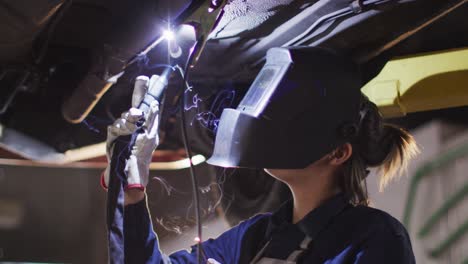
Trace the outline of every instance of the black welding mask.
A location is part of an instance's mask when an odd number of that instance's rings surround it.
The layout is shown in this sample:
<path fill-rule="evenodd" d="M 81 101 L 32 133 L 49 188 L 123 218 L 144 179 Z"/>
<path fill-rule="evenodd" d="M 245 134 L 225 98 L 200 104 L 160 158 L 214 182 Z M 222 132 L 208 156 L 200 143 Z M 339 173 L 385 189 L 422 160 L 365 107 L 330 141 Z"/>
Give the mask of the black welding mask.
<path fill-rule="evenodd" d="M 224 167 L 295 169 L 304 168 L 318 160 L 338 146 L 348 141 L 350 136 L 356 131 L 359 120 L 360 90 L 361 84 L 357 67 L 351 61 L 328 50 L 314 47 L 302 47 L 300 48 L 272 48 L 267 53 L 266 63 L 259 73 L 243 99 L 236 109 L 224 109 L 218 125 L 213 155 L 207 162 L 213 165 Z"/>

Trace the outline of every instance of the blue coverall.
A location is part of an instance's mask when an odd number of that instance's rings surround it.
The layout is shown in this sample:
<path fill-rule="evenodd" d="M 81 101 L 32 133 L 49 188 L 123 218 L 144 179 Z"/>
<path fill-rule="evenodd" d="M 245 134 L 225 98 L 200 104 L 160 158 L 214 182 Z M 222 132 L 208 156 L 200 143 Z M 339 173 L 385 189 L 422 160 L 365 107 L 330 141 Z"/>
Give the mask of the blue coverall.
<path fill-rule="evenodd" d="M 287 202 L 272 214 L 261 214 L 253 217 L 228 230 L 217 238 L 203 242 L 203 248 L 207 258 L 212 258 L 223 264 L 249 263 L 263 247 L 262 257 L 278 259 L 285 259 L 297 248 L 307 235 L 312 241 L 299 259 L 297 263 L 382 263 L 403 264 L 415 262 L 409 237 L 402 224 L 385 212 L 365 206 L 352 206 L 343 195 L 339 194 L 312 211 L 297 224 L 291 224 L 292 212 L 292 201 Z M 196 263 L 196 251 L 194 247 L 191 252 L 184 250 L 176 252 L 168 256 L 160 252 L 157 237 L 153 230 L 145 199 L 137 204 L 127 206 L 124 215 L 125 255 L 126 263 Z"/>

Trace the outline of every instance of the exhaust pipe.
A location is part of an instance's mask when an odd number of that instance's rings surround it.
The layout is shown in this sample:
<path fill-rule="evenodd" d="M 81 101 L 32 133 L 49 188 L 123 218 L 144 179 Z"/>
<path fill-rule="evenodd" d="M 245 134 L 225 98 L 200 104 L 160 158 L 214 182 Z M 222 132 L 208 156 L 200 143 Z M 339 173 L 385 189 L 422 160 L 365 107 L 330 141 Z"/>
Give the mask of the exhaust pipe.
<path fill-rule="evenodd" d="M 76 124 L 82 122 L 87 116 L 101 98 L 112 85 L 113 83 L 105 81 L 94 74 L 88 74 L 80 83 L 71 96 L 66 100 L 62 106 L 62 114 L 65 120 L 71 123 Z"/>

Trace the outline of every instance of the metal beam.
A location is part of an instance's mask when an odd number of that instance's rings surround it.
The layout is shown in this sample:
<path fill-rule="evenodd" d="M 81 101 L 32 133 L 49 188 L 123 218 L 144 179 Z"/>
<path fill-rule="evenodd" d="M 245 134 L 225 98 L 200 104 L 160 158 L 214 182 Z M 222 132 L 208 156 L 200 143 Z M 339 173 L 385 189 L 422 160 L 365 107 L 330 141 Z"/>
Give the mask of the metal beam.
<path fill-rule="evenodd" d="M 394 117 L 403 116 L 408 113 L 463 106 L 468 105 L 468 48 L 444 51 L 415 55 L 394 59 L 388 62 L 377 76 L 362 88 L 363 93 L 367 95 L 371 101 L 377 104 L 384 117 Z"/>

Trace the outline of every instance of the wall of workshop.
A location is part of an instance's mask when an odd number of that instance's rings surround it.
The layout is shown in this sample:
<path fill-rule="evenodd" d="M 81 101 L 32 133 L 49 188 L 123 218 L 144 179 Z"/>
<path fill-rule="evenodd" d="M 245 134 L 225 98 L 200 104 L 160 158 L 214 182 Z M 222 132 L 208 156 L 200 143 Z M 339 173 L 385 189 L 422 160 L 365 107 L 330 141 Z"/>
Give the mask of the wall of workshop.
<path fill-rule="evenodd" d="M 5 166 L 0 165 L 0 263 L 11 261 L 19 262 L 82 263 L 90 264 L 97 263 L 107 263 L 107 235 L 105 218 L 106 192 L 102 190 L 99 182 L 102 170 L 90 169 L 50 168 Z M 160 177 L 161 180 L 152 179 L 148 186 L 149 204 L 153 221 L 160 238 L 161 244 L 180 236 L 173 231 L 166 230 L 172 224 L 184 231 L 191 228 L 192 222 L 185 220 L 185 216 L 191 217 L 191 201 L 192 197 L 188 169 L 172 171 L 151 171 L 151 177 Z M 201 186 L 208 185 L 212 179 L 213 173 L 207 165 L 199 165 L 197 170 Z M 214 202 L 217 194 L 214 188 L 201 196 L 202 204 L 206 205 Z M 215 217 L 215 212 L 205 215 L 207 219 Z M 159 220 L 165 222 L 165 227 L 158 224 Z M 183 216 L 177 219 L 171 216 Z M 193 244 L 193 235 L 189 243 Z"/>
<path fill-rule="evenodd" d="M 100 188 L 99 184 L 100 171 L 96 170 L 82 169 L 23 167 L 0 166 L 0 261 L 18 261 L 64 263 L 105 263 L 107 258 L 106 253 L 105 208 L 105 193 Z"/>
<path fill-rule="evenodd" d="M 410 192 L 410 183 L 415 180 L 416 173 L 429 163 L 437 168 L 428 169 L 414 191 L 414 205 L 410 211 L 410 221 L 406 225 L 410 235 L 417 263 L 434 264 L 442 264 L 446 263 L 455 264 L 467 263 L 468 259 L 468 233 L 455 232 L 468 221 L 468 195 L 466 195 L 447 212 L 443 213 L 424 237 L 418 234 L 423 226 L 435 212 L 455 194 L 468 184 L 468 151 L 464 151 L 465 154 L 453 159 L 447 158 L 447 154 L 468 145 L 468 128 L 437 121 L 433 121 L 411 132 L 421 148 L 421 153 L 409 166 L 407 175 L 392 183 L 381 193 L 378 189 L 378 182 L 374 170 L 368 177 L 368 186 L 373 206 L 388 212 L 404 223 L 404 212 Z M 453 234 L 460 236 L 436 257 L 430 257 L 431 252 L 440 247 Z M 438 167 L 441 158 L 447 161 L 447 165 Z"/>

